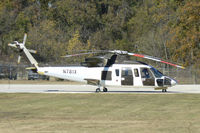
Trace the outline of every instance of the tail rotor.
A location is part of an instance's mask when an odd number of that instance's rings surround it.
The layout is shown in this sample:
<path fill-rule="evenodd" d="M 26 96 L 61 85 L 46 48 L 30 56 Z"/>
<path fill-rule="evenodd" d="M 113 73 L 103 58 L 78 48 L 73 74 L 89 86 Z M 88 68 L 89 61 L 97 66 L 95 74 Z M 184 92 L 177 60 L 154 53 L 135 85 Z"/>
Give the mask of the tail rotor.
<path fill-rule="evenodd" d="M 18 49 L 19 53 L 19 55 L 17 61 L 18 65 L 20 63 L 22 54 L 24 52 L 27 57 L 28 57 L 29 61 L 37 67 L 38 67 L 38 63 L 37 62 L 32 56 L 30 53 L 37 53 L 35 50 L 29 49 L 26 48 L 25 45 L 27 37 L 27 34 L 24 35 L 23 43 L 20 43 L 16 41 L 15 40 L 13 44 L 9 43 L 8 46 Z"/>

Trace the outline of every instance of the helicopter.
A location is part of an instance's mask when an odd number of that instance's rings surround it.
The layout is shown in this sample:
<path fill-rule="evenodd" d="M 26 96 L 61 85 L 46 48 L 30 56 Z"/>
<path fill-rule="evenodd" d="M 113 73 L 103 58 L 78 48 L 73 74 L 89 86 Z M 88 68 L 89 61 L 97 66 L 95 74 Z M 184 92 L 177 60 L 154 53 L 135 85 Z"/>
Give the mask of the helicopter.
<path fill-rule="evenodd" d="M 86 53 L 82 53 L 69 55 L 65 55 L 64 57 L 68 57 L 79 56 L 88 54 L 103 53 L 108 53 L 112 55 L 108 58 L 100 57 L 99 56 L 95 57 L 85 58 L 85 61 L 81 63 L 81 66 L 76 66 L 54 67 L 39 67 L 38 63 L 32 55 L 31 53 L 36 53 L 36 50 L 26 49 L 25 43 L 27 38 L 27 34 L 24 35 L 23 43 L 16 42 L 15 40 L 13 44 L 9 43 L 8 46 L 16 48 L 19 50 L 20 54 L 18 58 L 18 64 L 21 59 L 21 55 L 23 51 L 30 62 L 34 67 L 29 68 L 41 75 L 51 76 L 54 77 L 73 81 L 82 82 L 91 85 L 97 86 L 96 92 L 101 92 L 99 91 L 107 92 L 109 86 L 124 87 L 135 87 L 139 88 L 144 87 L 152 87 L 156 90 L 162 90 L 162 92 L 167 92 L 167 88 L 174 86 L 178 83 L 176 80 L 170 77 L 164 75 L 158 70 L 152 66 L 142 62 L 137 61 L 133 62 L 122 61 L 122 62 L 117 61 L 117 57 L 120 55 L 133 56 L 138 57 L 163 63 L 176 67 L 184 69 L 184 67 L 164 61 L 158 58 L 146 55 L 138 54 L 134 53 L 130 53 L 126 51 L 116 50 L 112 50 L 94 51 Z"/>

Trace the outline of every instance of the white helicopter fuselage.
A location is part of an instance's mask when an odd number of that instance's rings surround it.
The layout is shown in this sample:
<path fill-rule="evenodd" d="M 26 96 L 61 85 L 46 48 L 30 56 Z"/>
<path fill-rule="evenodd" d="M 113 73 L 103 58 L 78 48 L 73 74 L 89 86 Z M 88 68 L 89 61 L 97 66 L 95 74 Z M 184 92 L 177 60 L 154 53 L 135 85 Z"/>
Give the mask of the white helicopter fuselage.
<path fill-rule="evenodd" d="M 160 74 L 159 76 L 155 76 L 155 72 L 152 70 L 156 70 L 156 69 L 150 66 L 141 64 L 113 64 L 112 66 L 108 67 L 88 67 L 78 66 L 62 67 L 39 67 L 38 69 L 38 73 L 41 74 L 49 76 L 57 77 L 58 78 L 65 79 L 73 81 L 81 82 L 89 84 L 96 85 L 99 87 L 116 86 L 137 87 L 148 87 L 150 86 L 156 88 L 161 87 L 167 87 L 172 86 L 176 84 L 176 81 L 168 77 L 167 77 L 170 81 L 170 83 L 166 84 L 164 84 L 166 76 L 164 76 Z"/>

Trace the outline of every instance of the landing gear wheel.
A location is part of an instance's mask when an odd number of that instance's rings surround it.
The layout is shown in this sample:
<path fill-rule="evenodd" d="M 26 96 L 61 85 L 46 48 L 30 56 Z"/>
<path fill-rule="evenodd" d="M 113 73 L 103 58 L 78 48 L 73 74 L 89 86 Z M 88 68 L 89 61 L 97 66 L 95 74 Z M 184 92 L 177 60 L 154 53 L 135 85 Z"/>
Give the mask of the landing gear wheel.
<path fill-rule="evenodd" d="M 103 92 L 107 92 L 109 90 L 107 88 L 103 88 Z"/>
<path fill-rule="evenodd" d="M 167 89 L 162 89 L 162 92 L 167 92 Z"/>
<path fill-rule="evenodd" d="M 97 87 L 96 92 L 100 92 L 101 91 L 99 87 L 98 89 Z"/>

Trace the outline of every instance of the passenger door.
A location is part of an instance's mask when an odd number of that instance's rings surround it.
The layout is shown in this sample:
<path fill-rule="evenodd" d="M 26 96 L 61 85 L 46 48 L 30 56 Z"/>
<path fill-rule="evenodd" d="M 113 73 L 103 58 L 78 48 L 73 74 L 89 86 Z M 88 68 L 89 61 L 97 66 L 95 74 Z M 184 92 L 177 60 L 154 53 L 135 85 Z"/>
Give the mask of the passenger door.
<path fill-rule="evenodd" d="M 133 76 L 132 69 L 130 68 L 122 68 L 121 73 L 121 85 L 133 85 Z"/>
<path fill-rule="evenodd" d="M 141 80 L 140 72 L 138 71 L 141 69 L 137 68 L 133 68 L 133 71 L 134 75 L 133 73 L 134 77 L 134 86 L 143 86 L 143 84 Z"/>

